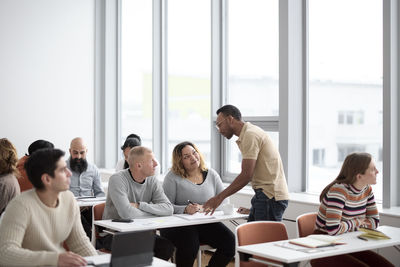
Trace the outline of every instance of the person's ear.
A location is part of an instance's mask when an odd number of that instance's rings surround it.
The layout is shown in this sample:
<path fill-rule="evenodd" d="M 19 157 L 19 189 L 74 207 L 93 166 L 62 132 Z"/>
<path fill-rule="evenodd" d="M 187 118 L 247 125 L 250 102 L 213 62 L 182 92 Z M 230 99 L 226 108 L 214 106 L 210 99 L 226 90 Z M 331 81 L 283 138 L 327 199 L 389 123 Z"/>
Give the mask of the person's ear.
<path fill-rule="evenodd" d="M 356 177 L 357 180 L 359 180 L 363 177 L 362 176 L 361 174 L 357 174 Z"/>
<path fill-rule="evenodd" d="M 42 174 L 41 179 L 42 182 L 45 186 L 46 187 L 50 185 L 51 183 L 52 178 L 47 173 L 43 173 L 45 174 Z"/>

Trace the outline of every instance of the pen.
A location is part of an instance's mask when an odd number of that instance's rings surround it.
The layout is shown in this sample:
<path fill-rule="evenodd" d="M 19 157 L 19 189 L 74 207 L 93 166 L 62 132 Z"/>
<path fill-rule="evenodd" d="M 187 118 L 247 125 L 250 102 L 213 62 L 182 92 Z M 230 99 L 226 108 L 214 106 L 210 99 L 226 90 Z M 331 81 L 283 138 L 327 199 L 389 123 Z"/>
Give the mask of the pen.
<path fill-rule="evenodd" d="M 194 203 L 192 201 L 188 200 L 188 203 L 194 205 Z"/>
<path fill-rule="evenodd" d="M 367 241 L 368 241 L 368 239 L 364 237 L 360 236 L 358 236 L 356 237 L 362 240 Z"/>

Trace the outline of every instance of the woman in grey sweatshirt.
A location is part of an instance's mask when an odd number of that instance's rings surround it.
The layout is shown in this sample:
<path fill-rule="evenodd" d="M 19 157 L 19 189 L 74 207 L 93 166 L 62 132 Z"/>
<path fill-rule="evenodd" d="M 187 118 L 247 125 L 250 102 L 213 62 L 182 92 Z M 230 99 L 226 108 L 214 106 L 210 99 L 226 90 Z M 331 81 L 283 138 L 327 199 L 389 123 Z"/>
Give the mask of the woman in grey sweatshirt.
<path fill-rule="evenodd" d="M 202 212 L 202 204 L 223 190 L 223 186 L 219 175 L 215 170 L 206 168 L 203 158 L 196 146 L 192 143 L 187 141 L 179 144 L 173 149 L 172 167 L 164 179 L 163 187 L 166 195 L 174 206 L 174 213 L 179 214 L 185 213 L 189 214 L 193 214 L 197 212 Z M 176 246 L 176 263 L 178 267 L 193 266 L 200 244 L 206 243 L 216 249 L 216 251 L 209 261 L 208 266 L 226 266 L 233 257 L 235 252 L 235 243 L 233 234 L 223 223 L 212 223 L 199 225 L 165 229 L 161 229 L 161 235 L 171 241 Z"/>

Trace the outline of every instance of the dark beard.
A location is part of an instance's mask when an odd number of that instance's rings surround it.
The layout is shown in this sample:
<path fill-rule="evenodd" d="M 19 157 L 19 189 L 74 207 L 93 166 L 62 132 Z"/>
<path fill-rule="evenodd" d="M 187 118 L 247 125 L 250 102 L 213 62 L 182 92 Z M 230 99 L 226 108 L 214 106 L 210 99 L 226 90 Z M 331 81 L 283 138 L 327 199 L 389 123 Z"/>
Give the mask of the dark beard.
<path fill-rule="evenodd" d="M 70 162 L 70 166 L 72 171 L 76 172 L 81 173 L 87 170 L 88 163 L 86 159 L 77 159 L 79 158 L 72 159 L 71 157 Z"/>

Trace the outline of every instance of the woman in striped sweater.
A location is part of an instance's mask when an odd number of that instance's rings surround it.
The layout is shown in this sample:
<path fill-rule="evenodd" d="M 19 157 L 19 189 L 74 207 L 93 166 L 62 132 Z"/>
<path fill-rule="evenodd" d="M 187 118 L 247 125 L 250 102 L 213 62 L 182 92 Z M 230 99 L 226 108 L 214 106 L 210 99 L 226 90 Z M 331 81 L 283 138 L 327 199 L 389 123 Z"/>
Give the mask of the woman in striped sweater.
<path fill-rule="evenodd" d="M 346 157 L 339 174 L 336 179 L 323 190 L 320 196 L 320 206 L 316 222 L 316 233 L 323 233 L 331 235 L 337 235 L 348 232 L 357 231 L 359 227 L 365 227 L 374 229 L 378 227 L 379 221 L 379 216 L 372 189 L 371 184 L 376 184 L 376 177 L 378 171 L 370 154 L 366 153 L 352 153 Z M 377 253 L 370 251 L 361 252 L 324 258 L 310 261 L 312 266 L 322 266 L 326 267 L 333 266 L 393 266 L 391 263 Z"/>

